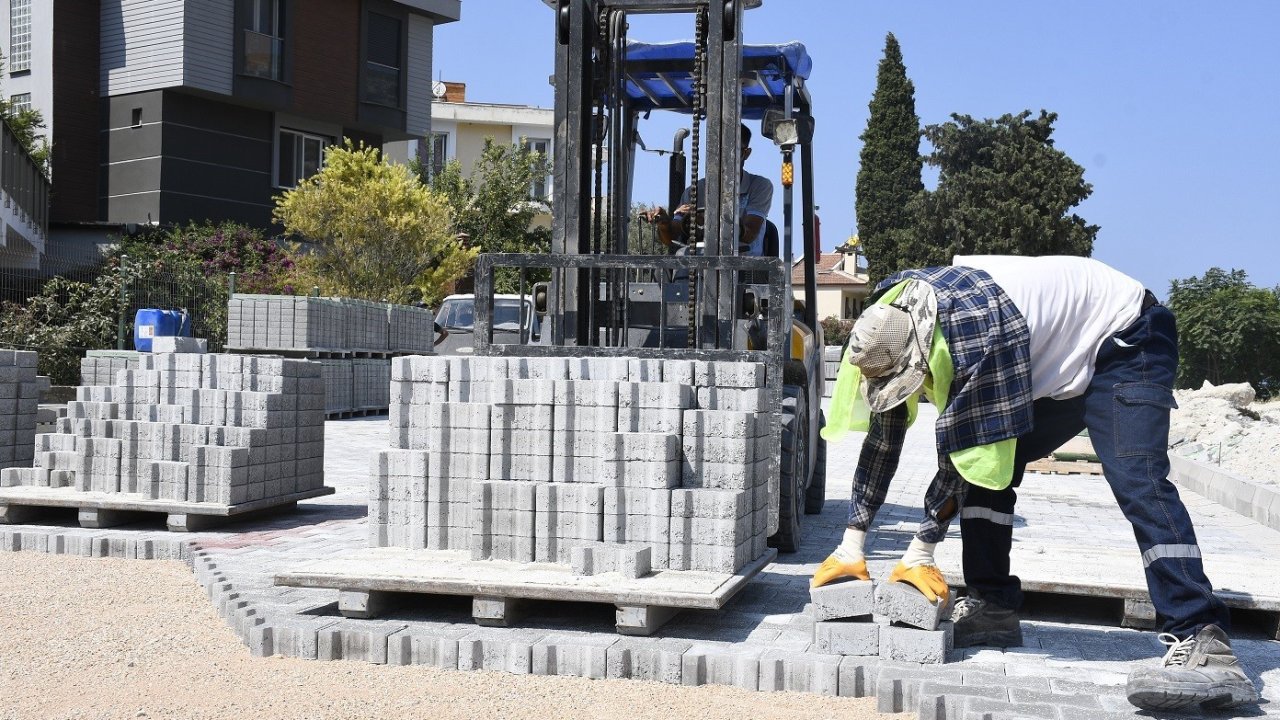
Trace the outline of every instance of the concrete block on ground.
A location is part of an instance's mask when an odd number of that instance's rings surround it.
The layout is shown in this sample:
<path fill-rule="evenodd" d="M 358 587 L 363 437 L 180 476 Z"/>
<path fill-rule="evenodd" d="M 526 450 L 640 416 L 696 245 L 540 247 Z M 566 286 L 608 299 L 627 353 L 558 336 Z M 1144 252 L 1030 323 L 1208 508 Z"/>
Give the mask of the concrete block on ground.
<path fill-rule="evenodd" d="M 880 625 L 874 622 L 829 620 L 814 622 L 814 647 L 818 652 L 849 656 L 877 656 L 879 652 L 879 639 Z"/>
<path fill-rule="evenodd" d="M 618 638 L 580 633 L 566 633 L 546 636 L 534 644 L 531 649 L 532 673 L 538 675 L 558 675 L 602 679 L 608 675 L 608 649 L 617 642 Z"/>
<path fill-rule="evenodd" d="M 890 625 L 881 626 L 880 639 L 880 657 L 891 660 L 927 664 L 943 663 L 952 647 L 952 625 L 949 621 L 941 624 L 937 630 L 923 630 L 915 628 Z"/>
<path fill-rule="evenodd" d="M 815 621 L 834 620 L 869 617 L 874 611 L 874 583 L 869 580 L 850 580 L 810 589 L 811 613 Z"/>
<path fill-rule="evenodd" d="M 609 646 L 606 653 L 606 674 L 608 678 L 641 680 L 680 685 L 682 678 L 683 654 L 693 646 L 691 642 L 676 639 L 648 640 L 630 640 L 624 638 Z"/>
<path fill-rule="evenodd" d="M 945 601 L 941 599 L 932 603 L 915 587 L 903 582 L 885 582 L 877 586 L 875 593 L 874 613 L 886 617 L 890 622 L 924 630 L 936 630 L 943 621 L 950 617 L 951 608 L 950 595 Z"/>

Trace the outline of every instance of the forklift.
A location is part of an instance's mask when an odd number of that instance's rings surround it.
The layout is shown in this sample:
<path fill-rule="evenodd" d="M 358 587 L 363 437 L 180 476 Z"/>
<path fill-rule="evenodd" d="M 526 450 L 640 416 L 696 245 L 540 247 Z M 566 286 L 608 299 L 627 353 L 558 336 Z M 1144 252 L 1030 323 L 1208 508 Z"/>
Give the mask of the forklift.
<path fill-rule="evenodd" d="M 553 234 L 550 254 L 484 254 L 477 261 L 475 303 L 475 353 L 496 356 L 624 357 L 764 363 L 771 441 L 777 450 L 768 461 L 769 544 L 784 552 L 796 552 L 803 536 L 803 515 L 821 512 L 825 496 L 825 449 L 818 433 L 824 422 L 820 404 L 824 378 L 822 330 L 816 319 L 816 258 L 820 251 L 814 209 L 811 99 L 806 85 L 812 62 L 802 44 L 744 45 L 741 32 L 747 8 L 760 6 L 760 0 L 543 0 L 553 8 L 556 45 Z M 686 243 L 659 254 L 639 254 L 629 244 L 634 169 L 641 122 L 655 112 L 681 113 L 690 125 L 676 135 L 669 163 L 668 210 L 673 212 L 688 185 L 696 212 Z M 779 151 L 783 213 L 780 230 L 768 222 L 763 256 L 740 254 L 740 123 L 754 123 Z M 519 296 L 531 296 L 542 330 L 538 344 L 495 343 L 495 272 L 519 274 Z M 628 17 L 640 14 L 679 14 L 687 17 L 694 40 L 657 45 L 628 39 Z M 800 165 L 799 217 L 805 304 L 793 299 L 796 154 Z"/>

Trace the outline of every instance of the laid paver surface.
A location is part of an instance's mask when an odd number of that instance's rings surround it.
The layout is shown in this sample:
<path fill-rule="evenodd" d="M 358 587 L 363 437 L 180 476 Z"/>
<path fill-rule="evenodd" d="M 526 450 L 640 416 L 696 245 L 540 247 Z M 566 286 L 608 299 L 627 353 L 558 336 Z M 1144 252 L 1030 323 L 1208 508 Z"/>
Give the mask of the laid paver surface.
<path fill-rule="evenodd" d="M 918 711 L 920 717 L 1000 717 L 1043 712 L 1048 717 L 1123 717 L 1135 714 L 1123 697 L 1123 681 L 1135 662 L 1156 663 L 1164 650 L 1153 634 L 1068 617 L 1071 623 L 1032 618 L 1024 623 L 1024 648 L 956 650 L 946 666 L 921 666 L 811 653 L 813 624 L 806 611 L 809 575 L 838 542 L 846 520 L 851 477 L 862 438 L 856 434 L 828 448 L 828 505 L 820 516 L 809 516 L 803 548 L 769 566 L 721 611 L 684 611 L 651 638 L 620 638 L 614 631 L 612 605 L 543 603 L 517 628 L 479 628 L 472 623 L 470 599 L 431 596 L 374 620 L 345 619 L 336 612 L 336 591 L 273 586 L 272 574 L 304 561 L 366 547 L 365 499 L 370 454 L 388 445 L 385 419 L 330 421 L 326 429 L 326 483 L 338 490 L 334 495 L 299 504 L 299 512 L 188 535 L 165 533 L 160 523 L 104 530 L 81 530 L 70 517 L 62 527 L 11 526 L 0 531 L 0 546 L 89 555 L 186 556 L 216 607 L 254 652 L 565 674 L 627 676 L 688 684 L 729 683 L 756 689 L 788 689 L 878 697 L 881 711 Z M 1102 479 L 1077 476 L 1028 476 L 1019 494 L 1014 570 L 1023 576 L 1131 578 L 1141 570 L 1132 535 Z M 1233 590 L 1274 593 L 1280 534 L 1184 490 L 1212 577 Z M 881 578 L 905 549 L 919 521 L 919 502 L 936 467 L 931 414 L 923 407 L 888 498 L 869 541 L 872 574 Z M 1235 648 L 1265 699 L 1251 714 L 1280 716 L 1280 644 L 1257 634 L 1236 637 Z M 944 569 L 955 571 L 959 550 L 958 523 L 938 553 Z M 1055 608 L 1071 616 L 1073 607 Z"/>

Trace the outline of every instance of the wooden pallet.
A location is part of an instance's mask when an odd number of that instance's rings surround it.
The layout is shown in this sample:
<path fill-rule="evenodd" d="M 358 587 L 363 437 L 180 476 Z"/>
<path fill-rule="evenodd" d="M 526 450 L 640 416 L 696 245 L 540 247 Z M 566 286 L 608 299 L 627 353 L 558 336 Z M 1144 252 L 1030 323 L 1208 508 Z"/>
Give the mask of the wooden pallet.
<path fill-rule="evenodd" d="M 1036 461 L 1027 464 L 1026 471 L 1039 473 L 1064 475 L 1075 474 L 1100 475 L 1104 473 L 1100 463 L 1084 461 L 1067 461 L 1044 459 Z"/>
<path fill-rule="evenodd" d="M 326 419 L 346 419 L 359 417 L 363 417 L 387 415 L 389 411 L 388 408 L 367 408 L 363 409 L 358 409 L 338 411 L 326 411 Z"/>
<path fill-rule="evenodd" d="M 40 515 L 52 508 L 76 508 L 81 528 L 105 528 L 136 522 L 150 515 L 166 514 L 166 526 L 172 532 L 192 532 L 206 530 L 226 523 L 295 509 L 298 501 L 333 494 L 336 490 L 329 486 L 292 494 L 232 505 L 152 499 L 132 493 L 111 493 L 76 490 L 72 488 L 54 488 L 30 486 L 0 487 L 0 524 L 24 524 L 39 520 Z"/>
<path fill-rule="evenodd" d="M 412 352 L 405 351 L 314 348 L 258 348 L 242 346 L 223 346 L 222 352 L 238 354 L 271 355 L 289 358 L 318 360 L 323 359 L 391 359 L 395 357 L 410 354 L 430 354 L 426 351 Z"/>
<path fill-rule="evenodd" d="M 275 585 L 337 589 L 339 611 L 348 618 L 375 618 L 404 597 L 396 594 L 471 596 L 474 621 L 483 626 L 509 626 L 518 622 L 531 601 L 556 601 L 612 604 L 616 607 L 615 626 L 620 635 L 649 636 L 683 609 L 719 609 L 777 556 L 773 548 L 736 573 L 658 570 L 643 578 L 627 579 L 616 573 L 587 576 L 574 575 L 566 565 L 471 560 L 467 552 L 416 550 L 389 547 L 363 549 L 315 560 L 274 576 Z"/>

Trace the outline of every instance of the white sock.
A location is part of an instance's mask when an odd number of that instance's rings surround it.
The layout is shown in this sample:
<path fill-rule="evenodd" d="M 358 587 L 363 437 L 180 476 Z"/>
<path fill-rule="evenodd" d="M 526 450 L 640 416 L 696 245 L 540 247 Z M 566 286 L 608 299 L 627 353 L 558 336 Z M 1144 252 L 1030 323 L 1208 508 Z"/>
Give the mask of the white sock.
<path fill-rule="evenodd" d="M 843 562 L 854 562 L 864 559 L 864 546 L 866 531 L 853 528 L 846 528 L 841 543 L 833 553 Z"/>
<path fill-rule="evenodd" d="M 924 565 L 935 565 L 934 556 L 934 550 L 937 543 L 926 543 L 917 538 L 913 538 L 907 550 L 902 559 L 902 563 L 908 567 L 912 567 Z"/>

